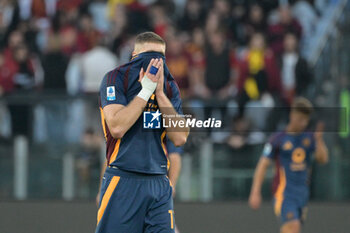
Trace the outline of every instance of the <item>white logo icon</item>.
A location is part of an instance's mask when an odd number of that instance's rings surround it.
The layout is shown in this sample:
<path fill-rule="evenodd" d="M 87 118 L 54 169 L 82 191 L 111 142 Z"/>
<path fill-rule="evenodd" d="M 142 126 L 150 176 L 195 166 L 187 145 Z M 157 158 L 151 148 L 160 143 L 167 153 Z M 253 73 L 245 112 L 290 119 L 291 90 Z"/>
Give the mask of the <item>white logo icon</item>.
<path fill-rule="evenodd" d="M 112 101 L 116 100 L 115 89 L 115 87 L 114 86 L 110 86 L 108 87 L 107 88 L 107 99 L 108 101 Z"/>
<path fill-rule="evenodd" d="M 160 118 L 161 114 L 158 109 L 156 112 L 144 112 L 143 119 L 143 128 L 148 129 L 160 129 L 161 125 L 160 122 L 161 122 Z"/>

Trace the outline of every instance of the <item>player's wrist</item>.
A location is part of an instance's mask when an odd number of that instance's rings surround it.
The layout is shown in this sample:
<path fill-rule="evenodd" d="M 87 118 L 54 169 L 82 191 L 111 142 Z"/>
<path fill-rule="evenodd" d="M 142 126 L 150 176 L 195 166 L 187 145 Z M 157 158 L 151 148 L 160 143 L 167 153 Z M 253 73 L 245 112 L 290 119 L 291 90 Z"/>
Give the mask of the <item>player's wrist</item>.
<path fill-rule="evenodd" d="M 161 92 L 156 92 L 156 97 L 159 105 L 159 103 L 164 103 L 168 98 L 164 92 L 163 91 Z"/>
<path fill-rule="evenodd" d="M 260 190 L 256 189 L 252 189 L 251 192 L 252 195 L 260 195 L 260 193 L 261 195 Z"/>
<path fill-rule="evenodd" d="M 158 96 L 164 95 L 165 96 L 164 90 L 162 88 L 161 90 L 157 88 L 155 91 L 156 95 L 160 95 Z"/>
<path fill-rule="evenodd" d="M 162 98 L 166 97 L 166 95 L 163 90 L 156 90 L 156 95 L 158 98 Z"/>
<path fill-rule="evenodd" d="M 137 96 L 145 100 L 146 101 L 148 101 L 150 97 L 151 97 L 155 90 L 157 85 L 157 83 L 156 83 L 151 80 L 146 76 L 144 76 L 141 81 L 142 88 L 140 92 L 139 92 Z"/>
<path fill-rule="evenodd" d="M 139 92 L 137 96 L 146 101 L 147 102 L 151 96 L 153 92 L 152 92 L 149 90 L 145 89 L 141 89 L 141 91 Z"/>

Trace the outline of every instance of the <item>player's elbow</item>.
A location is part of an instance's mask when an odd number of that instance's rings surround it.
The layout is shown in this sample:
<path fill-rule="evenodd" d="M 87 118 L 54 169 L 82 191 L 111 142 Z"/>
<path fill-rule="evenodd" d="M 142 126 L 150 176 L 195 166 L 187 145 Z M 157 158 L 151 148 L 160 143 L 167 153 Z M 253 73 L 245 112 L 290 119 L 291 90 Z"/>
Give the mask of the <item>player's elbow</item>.
<path fill-rule="evenodd" d="M 322 160 L 321 164 L 326 165 L 324 164 L 328 164 L 329 160 L 330 159 L 326 158 Z"/>
<path fill-rule="evenodd" d="M 119 127 L 115 127 L 111 129 L 110 132 L 112 137 L 116 139 L 120 139 L 124 136 L 125 132 L 124 130 Z"/>
<path fill-rule="evenodd" d="M 317 160 L 318 163 L 322 165 L 324 165 L 328 163 L 329 161 L 329 160 L 328 156 L 321 156 L 323 157 L 319 157 Z"/>
<path fill-rule="evenodd" d="M 186 136 L 180 135 L 182 136 L 178 136 L 174 138 L 173 143 L 176 147 L 179 147 L 184 145 L 187 141 L 187 136 Z"/>

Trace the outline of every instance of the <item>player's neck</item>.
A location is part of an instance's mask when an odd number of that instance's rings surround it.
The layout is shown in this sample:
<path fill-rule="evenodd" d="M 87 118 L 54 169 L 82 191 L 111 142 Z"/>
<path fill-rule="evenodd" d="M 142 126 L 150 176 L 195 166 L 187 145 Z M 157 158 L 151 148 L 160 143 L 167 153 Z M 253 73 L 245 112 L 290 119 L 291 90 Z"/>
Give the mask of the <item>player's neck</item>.
<path fill-rule="evenodd" d="M 288 124 L 285 131 L 286 131 L 286 133 L 294 135 L 299 135 L 297 134 L 303 133 L 297 130 L 290 124 Z"/>

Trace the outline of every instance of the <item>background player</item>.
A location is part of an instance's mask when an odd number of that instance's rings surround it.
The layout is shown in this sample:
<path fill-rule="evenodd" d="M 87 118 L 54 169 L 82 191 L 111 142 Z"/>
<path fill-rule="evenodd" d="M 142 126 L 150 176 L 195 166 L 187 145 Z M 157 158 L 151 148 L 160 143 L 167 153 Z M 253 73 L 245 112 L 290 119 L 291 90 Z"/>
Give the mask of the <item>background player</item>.
<path fill-rule="evenodd" d="M 100 203 L 98 212 L 96 233 L 123 233 L 127 232 L 134 233 L 150 232 L 169 233 L 174 232 L 174 216 L 172 196 L 172 192 L 168 178 L 166 177 L 169 166 L 169 161 L 167 157 L 165 144 L 166 136 L 177 146 L 181 146 L 187 141 L 188 129 L 167 128 L 153 129 L 143 129 L 143 112 L 158 111 L 168 116 L 173 114 L 172 121 L 184 120 L 176 114 L 181 112 L 181 101 L 178 88 L 165 63 L 163 65 L 165 50 L 165 43 L 162 38 L 151 32 L 145 32 L 136 37 L 132 61 L 115 69 L 107 74 L 102 81 L 100 92 L 100 97 L 102 125 L 107 143 L 107 162 L 100 192 Z M 156 119 L 160 115 L 155 115 Z"/>
<path fill-rule="evenodd" d="M 323 124 L 318 124 L 315 134 L 304 132 L 309 122 L 312 109 L 312 105 L 307 99 L 299 97 L 294 100 L 290 114 L 290 120 L 284 132 L 274 134 L 265 146 L 262 157 L 258 163 L 254 176 L 251 192 L 249 199 L 249 204 L 254 210 L 259 208 L 262 200 L 261 193 L 261 187 L 264 180 L 266 171 L 272 160 L 275 160 L 276 166 L 276 173 L 273 186 L 274 192 L 274 204 L 275 214 L 280 217 L 282 224 L 280 231 L 282 233 L 299 233 L 301 230 L 301 224 L 306 216 L 306 207 L 309 196 L 309 177 L 311 169 L 312 157 L 313 153 L 317 162 L 323 164 L 327 163 L 328 159 L 328 151 L 323 139 Z"/>

